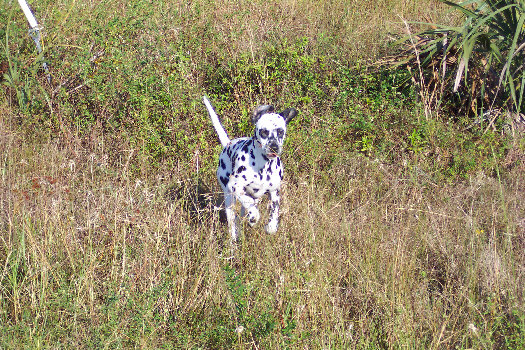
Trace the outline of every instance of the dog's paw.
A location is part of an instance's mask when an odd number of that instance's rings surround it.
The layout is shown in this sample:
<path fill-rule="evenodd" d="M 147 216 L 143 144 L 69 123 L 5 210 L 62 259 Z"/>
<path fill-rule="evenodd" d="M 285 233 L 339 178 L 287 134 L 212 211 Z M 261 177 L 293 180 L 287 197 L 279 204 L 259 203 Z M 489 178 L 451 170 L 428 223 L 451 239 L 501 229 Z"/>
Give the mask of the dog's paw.
<path fill-rule="evenodd" d="M 278 226 L 278 222 L 276 221 L 269 221 L 267 225 L 265 227 L 266 232 L 269 234 L 273 234 L 277 232 Z"/>
<path fill-rule="evenodd" d="M 260 214 L 257 208 L 255 207 L 253 207 L 248 210 L 248 222 L 250 226 L 254 226 L 259 220 L 260 218 Z"/>

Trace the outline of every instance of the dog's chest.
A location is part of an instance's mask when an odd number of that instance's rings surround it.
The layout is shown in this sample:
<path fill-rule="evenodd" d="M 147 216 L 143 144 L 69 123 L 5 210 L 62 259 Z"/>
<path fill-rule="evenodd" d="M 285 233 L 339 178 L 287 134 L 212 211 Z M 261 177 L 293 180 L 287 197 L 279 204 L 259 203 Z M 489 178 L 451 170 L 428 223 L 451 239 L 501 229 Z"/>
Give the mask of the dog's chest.
<path fill-rule="evenodd" d="M 246 171 L 238 174 L 242 180 L 239 184 L 243 183 L 243 191 L 255 198 L 258 198 L 268 192 L 279 190 L 282 177 L 282 169 L 279 158 L 275 158 L 266 162 L 263 167 L 248 167 Z"/>
<path fill-rule="evenodd" d="M 255 143 L 252 139 L 245 138 L 237 139 L 224 149 L 219 158 L 219 167 L 217 173 L 219 179 L 223 187 L 228 187 L 235 192 L 241 191 L 254 198 L 259 198 L 268 192 L 274 191 L 279 189 L 283 173 L 282 164 L 279 157 L 268 159 L 255 147 Z"/>

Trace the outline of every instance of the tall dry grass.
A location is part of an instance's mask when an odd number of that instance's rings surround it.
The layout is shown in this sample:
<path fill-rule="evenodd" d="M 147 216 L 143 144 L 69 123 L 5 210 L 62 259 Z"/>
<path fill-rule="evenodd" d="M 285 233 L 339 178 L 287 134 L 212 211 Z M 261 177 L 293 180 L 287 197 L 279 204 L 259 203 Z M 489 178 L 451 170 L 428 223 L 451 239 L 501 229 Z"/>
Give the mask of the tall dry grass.
<path fill-rule="evenodd" d="M 250 51 L 254 60 L 257 60 L 257 53 L 271 41 L 293 42 L 298 38 L 311 38 L 313 42 L 309 49 L 315 51 L 321 48 L 323 54 L 329 53 L 338 54 L 344 59 L 369 59 L 374 58 L 383 51 L 393 35 L 398 35 L 404 32 L 402 19 L 418 22 L 427 19 L 451 21 L 451 16 L 444 11 L 444 7 L 440 2 L 431 0 L 419 1 L 378 1 L 365 3 L 353 0 L 332 0 L 321 3 L 309 0 L 299 1 L 295 0 L 265 1 L 235 1 L 225 0 L 212 4 L 201 5 L 202 13 L 192 5 L 178 5 L 182 18 L 194 19 L 203 26 L 212 28 L 218 35 L 210 37 L 205 50 L 212 50 L 218 46 L 233 56 Z"/>
<path fill-rule="evenodd" d="M 504 347 L 512 332 L 504 327 L 520 327 L 518 310 L 523 310 L 524 274 L 523 169 L 515 169 L 499 181 L 480 173 L 471 177 L 468 182 L 454 185 L 435 184 L 419 171 L 401 166 L 390 166 L 355 155 L 341 156 L 340 164 L 327 178 L 316 168 L 286 178 L 280 231 L 275 235 L 264 234 L 260 225 L 252 229 L 245 227 L 240 247 L 233 260 L 213 200 L 204 199 L 204 205 L 193 207 L 197 183 L 189 178 L 196 169 L 183 167 L 138 178 L 129 171 L 131 152 L 120 155 L 121 162 L 110 166 L 106 161 L 111 149 L 105 149 L 103 136 L 93 139 L 91 145 L 62 145 L 58 142 L 28 143 L 4 123 L 0 147 L 3 155 L 1 164 L 2 294 L 3 346 L 14 347 L 24 344 L 100 347 L 126 346 L 155 347 L 167 344 L 184 347 L 279 347 L 316 348 L 409 347 L 413 348 Z M 273 322 L 268 334 L 256 327 L 258 318 L 264 316 Z M 216 190 L 214 175 L 205 173 L 200 180 L 202 185 Z M 246 328 L 235 338 L 234 328 Z M 224 277 L 230 267 L 234 275 Z M 285 162 L 295 161 L 287 154 Z"/>

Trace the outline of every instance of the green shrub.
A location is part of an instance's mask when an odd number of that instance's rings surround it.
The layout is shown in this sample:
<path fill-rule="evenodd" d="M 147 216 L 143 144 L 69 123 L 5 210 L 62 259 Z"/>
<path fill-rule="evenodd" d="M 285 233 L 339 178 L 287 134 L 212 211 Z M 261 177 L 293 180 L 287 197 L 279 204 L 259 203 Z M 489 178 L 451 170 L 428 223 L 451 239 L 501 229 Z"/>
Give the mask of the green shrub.
<path fill-rule="evenodd" d="M 518 0 L 478 0 L 461 2 L 457 4 L 446 0 L 439 0 L 463 14 L 463 21 L 461 25 L 451 26 L 432 24 L 433 29 L 423 31 L 416 36 L 420 40 L 415 44 L 414 36 L 410 37 L 417 58 L 412 58 L 413 63 L 420 62 L 424 67 L 429 67 L 432 73 L 426 76 L 427 90 L 438 94 L 445 93 L 440 97 L 443 101 L 459 91 L 464 97 L 455 100 L 455 109 L 478 114 L 491 122 L 502 114 L 499 109 L 509 110 L 516 115 L 525 112 L 525 106 L 523 102 L 525 75 L 522 64 L 525 58 L 525 2 Z M 437 76 L 441 82 L 435 81 Z M 447 90 L 443 92 L 443 85 Z M 416 76 L 420 73 L 416 70 Z"/>

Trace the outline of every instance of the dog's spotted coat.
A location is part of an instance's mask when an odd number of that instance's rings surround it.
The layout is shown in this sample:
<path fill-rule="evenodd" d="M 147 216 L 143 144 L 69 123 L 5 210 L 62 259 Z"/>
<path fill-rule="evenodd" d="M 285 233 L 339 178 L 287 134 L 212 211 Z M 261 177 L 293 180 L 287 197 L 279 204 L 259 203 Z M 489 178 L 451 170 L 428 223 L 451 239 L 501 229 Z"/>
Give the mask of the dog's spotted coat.
<path fill-rule="evenodd" d="M 255 126 L 254 136 L 239 138 L 230 141 L 220 123 L 208 100 L 204 97 L 204 102 L 224 148 L 220 154 L 217 172 L 217 177 L 224 192 L 226 211 L 232 243 L 238 240 L 237 224 L 233 206 L 237 199 L 241 204 L 242 214 L 247 216 L 249 224 L 253 226 L 258 222 L 260 216 L 257 206 L 263 195 L 268 194 L 270 199 L 270 206 L 269 221 L 265 228 L 268 233 L 275 233 L 278 227 L 281 180 L 283 176 L 283 167 L 280 157 L 284 140 L 286 135 L 286 126 L 298 112 L 294 108 L 289 108 L 280 113 L 274 113 L 274 106 L 264 105 L 259 107 L 253 112 L 252 121 Z"/>

